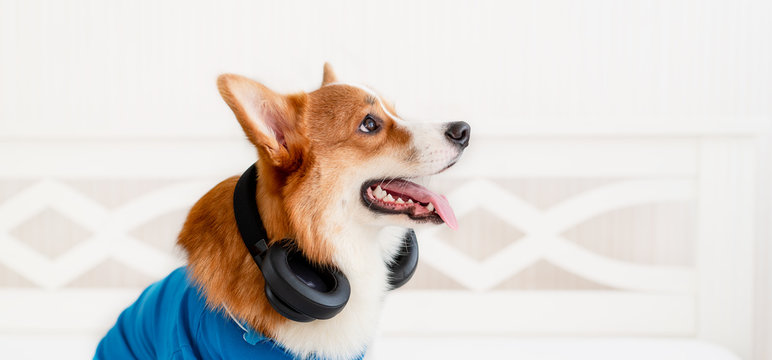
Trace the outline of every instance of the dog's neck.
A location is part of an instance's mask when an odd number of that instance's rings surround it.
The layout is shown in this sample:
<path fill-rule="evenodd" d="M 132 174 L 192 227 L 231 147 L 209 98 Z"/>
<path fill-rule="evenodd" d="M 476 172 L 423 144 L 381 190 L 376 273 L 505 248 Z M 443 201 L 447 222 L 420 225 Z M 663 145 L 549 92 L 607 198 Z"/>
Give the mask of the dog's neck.
<path fill-rule="evenodd" d="M 388 287 L 387 282 L 388 270 L 382 258 L 380 247 L 375 240 L 379 232 L 369 229 L 357 229 L 353 227 L 346 227 L 338 235 L 337 244 L 348 244 L 345 250 L 336 252 L 334 263 L 347 277 L 351 286 L 350 297 L 344 309 L 332 319 L 301 323 L 288 321 L 277 328 L 274 338 L 288 349 L 302 356 L 315 353 L 324 358 L 339 359 L 350 359 L 363 353 L 375 334 L 380 315 L 383 297 Z"/>
<path fill-rule="evenodd" d="M 351 286 L 350 298 L 344 309 L 332 319 L 301 323 L 289 321 L 283 323 L 270 335 L 289 350 L 303 356 L 314 353 L 325 358 L 349 359 L 362 354 L 374 335 L 380 315 L 383 297 L 388 288 L 388 269 L 384 259 L 392 255 L 399 246 L 399 237 L 386 237 L 382 242 L 378 239 L 382 228 L 362 225 L 343 214 L 337 214 L 338 210 L 315 207 L 298 219 L 292 217 L 300 214 L 287 213 L 286 204 L 294 200 L 277 196 L 281 191 L 275 183 L 262 181 L 271 177 L 269 168 L 258 169 L 259 176 L 257 200 L 260 213 L 266 217 L 265 224 L 280 224 L 276 229 L 267 229 L 270 238 L 275 240 L 286 236 L 297 240 L 311 256 L 336 267 L 346 275 Z M 297 224 L 308 219 L 324 219 L 303 225 Z M 288 191 L 291 197 L 298 192 Z M 277 209 L 285 209 L 283 214 Z"/>
<path fill-rule="evenodd" d="M 380 314 L 382 299 L 388 287 L 388 270 L 385 261 L 400 244 L 389 237 L 379 242 L 380 228 L 365 226 L 326 214 L 328 220 L 311 231 L 316 237 L 307 239 L 309 231 L 299 231 L 293 226 L 292 215 L 287 213 L 277 174 L 271 174 L 269 169 L 262 169 L 258 164 L 259 178 L 257 192 L 258 208 L 271 240 L 293 238 L 328 249 L 329 260 L 347 275 L 352 291 L 346 307 L 332 319 L 301 323 L 290 321 L 276 313 L 265 298 L 262 276 L 251 258 L 238 233 L 231 201 L 237 178 L 231 178 L 219 184 L 194 205 L 179 236 L 179 243 L 187 253 L 191 277 L 206 295 L 208 306 L 221 311 L 224 305 L 237 317 L 258 331 L 274 339 L 288 350 L 302 357 L 312 354 L 331 359 L 349 359 L 361 354 L 374 336 Z"/>

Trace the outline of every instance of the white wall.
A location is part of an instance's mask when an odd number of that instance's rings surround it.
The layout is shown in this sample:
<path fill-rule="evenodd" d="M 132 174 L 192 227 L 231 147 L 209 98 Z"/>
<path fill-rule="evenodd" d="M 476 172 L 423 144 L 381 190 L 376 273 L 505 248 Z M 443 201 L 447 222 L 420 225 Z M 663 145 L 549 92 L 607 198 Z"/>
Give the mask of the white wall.
<path fill-rule="evenodd" d="M 619 140 L 642 136 L 657 139 L 751 136 L 758 141 L 756 237 L 757 261 L 755 359 L 772 356 L 767 344 L 772 343 L 770 284 L 772 193 L 767 185 L 772 179 L 770 144 L 772 115 L 772 3 L 766 1 L 501 1 L 294 1 L 272 2 L 244 1 L 0 1 L 0 149 L 7 151 L 0 158 L 18 179 L 42 177 L 48 155 L 33 149 L 66 149 L 74 145 L 93 144 L 97 152 L 108 144 L 122 144 L 122 148 L 100 158 L 107 162 L 112 158 L 162 164 L 164 144 L 237 144 L 243 135 L 217 93 L 213 81 L 223 71 L 249 75 L 280 91 L 312 90 L 320 83 L 322 62 L 330 60 L 343 80 L 367 83 L 382 92 L 404 118 L 469 121 L 476 135 L 530 137 L 578 135 Z M 231 168 L 213 165 L 202 170 L 228 174 Z M 67 178 L 67 166 L 57 168 L 56 176 Z M 83 166 L 86 172 L 89 166 L 72 159 L 68 166 Z"/>
<path fill-rule="evenodd" d="M 2 84 L 0 103 L 0 134 L 6 138 L 31 137 L 234 136 L 238 131 L 212 85 L 217 73 L 232 72 L 250 75 L 282 91 L 313 90 L 320 77 L 320 63 L 329 59 L 346 80 L 369 83 L 394 100 L 405 117 L 427 119 L 468 119 L 480 130 L 494 131 L 502 127 L 519 131 L 552 130 L 557 127 L 630 130 L 700 126 L 708 129 L 751 126 L 766 121 L 770 111 L 770 3 L 763 1 L 625 1 L 415 2 L 411 1 L 287 2 L 225 1 L 210 2 L 6 1 L 0 4 Z"/>

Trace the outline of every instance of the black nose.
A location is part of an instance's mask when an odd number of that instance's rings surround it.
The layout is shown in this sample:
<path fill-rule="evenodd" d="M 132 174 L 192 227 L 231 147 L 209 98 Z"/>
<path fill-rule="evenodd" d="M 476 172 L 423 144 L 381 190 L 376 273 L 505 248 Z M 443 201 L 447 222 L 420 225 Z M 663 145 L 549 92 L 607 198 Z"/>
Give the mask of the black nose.
<path fill-rule="evenodd" d="M 471 128 L 468 123 L 461 121 L 453 122 L 449 124 L 447 129 L 445 135 L 449 140 L 458 146 L 462 149 L 468 146 L 470 135 Z"/>

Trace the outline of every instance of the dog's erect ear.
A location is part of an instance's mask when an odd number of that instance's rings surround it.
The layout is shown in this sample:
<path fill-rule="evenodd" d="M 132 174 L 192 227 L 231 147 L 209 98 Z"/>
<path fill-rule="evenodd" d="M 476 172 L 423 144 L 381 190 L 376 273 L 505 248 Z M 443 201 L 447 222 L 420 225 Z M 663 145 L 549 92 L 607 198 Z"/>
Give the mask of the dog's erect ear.
<path fill-rule="evenodd" d="M 296 95 L 284 96 L 276 93 L 256 81 L 235 74 L 223 74 L 218 77 L 217 83 L 220 94 L 232 110 L 249 140 L 266 154 L 272 163 L 279 168 L 290 170 L 297 164 L 302 154 L 300 147 L 302 143 L 302 136 L 298 130 L 298 114 L 304 100 L 303 95 Z"/>
<path fill-rule="evenodd" d="M 325 62 L 323 70 L 323 77 L 322 86 L 328 85 L 328 84 L 337 82 L 338 81 L 336 76 L 334 72 L 333 71 L 332 67 L 329 63 Z"/>

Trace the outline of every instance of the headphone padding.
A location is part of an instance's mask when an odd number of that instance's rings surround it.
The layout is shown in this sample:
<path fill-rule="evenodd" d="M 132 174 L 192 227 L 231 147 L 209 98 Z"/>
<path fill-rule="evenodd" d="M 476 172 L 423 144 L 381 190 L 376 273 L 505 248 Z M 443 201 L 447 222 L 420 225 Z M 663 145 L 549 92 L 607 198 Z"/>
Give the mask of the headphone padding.
<path fill-rule="evenodd" d="M 328 271 L 335 283 L 330 291 L 324 292 L 312 288 L 297 277 L 290 266 L 288 259 L 290 255 L 289 250 L 280 244 L 274 244 L 268 247 L 262 266 L 262 271 L 266 284 L 266 288 L 277 300 L 290 309 L 309 317 L 317 319 L 329 319 L 339 313 L 345 306 L 350 296 L 350 285 L 345 275 L 338 271 Z M 321 269 L 317 271 L 326 271 Z"/>
<path fill-rule="evenodd" d="M 417 268 L 419 253 L 418 245 L 416 235 L 413 229 L 408 229 L 403 240 L 402 245 L 393 262 L 389 266 L 390 272 L 389 283 L 392 290 L 401 287 L 411 279 Z"/>
<path fill-rule="evenodd" d="M 284 317 L 294 321 L 301 322 L 310 322 L 316 320 L 293 309 L 286 304 L 280 299 L 273 294 L 271 287 L 266 285 L 265 288 L 265 294 L 271 305 L 278 313 Z"/>

